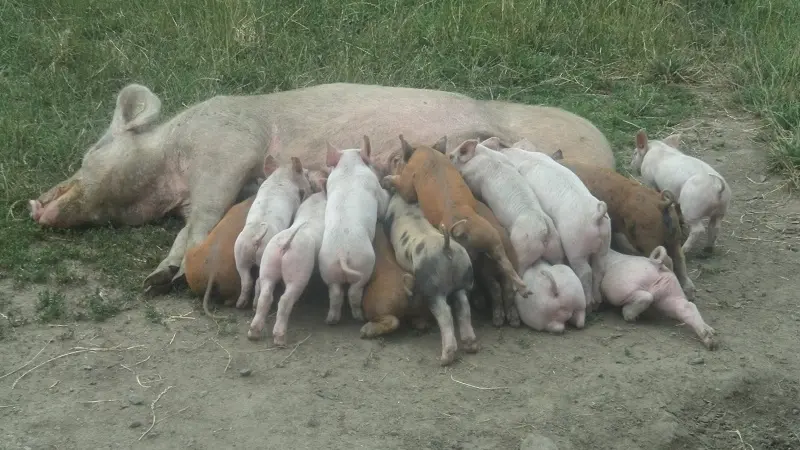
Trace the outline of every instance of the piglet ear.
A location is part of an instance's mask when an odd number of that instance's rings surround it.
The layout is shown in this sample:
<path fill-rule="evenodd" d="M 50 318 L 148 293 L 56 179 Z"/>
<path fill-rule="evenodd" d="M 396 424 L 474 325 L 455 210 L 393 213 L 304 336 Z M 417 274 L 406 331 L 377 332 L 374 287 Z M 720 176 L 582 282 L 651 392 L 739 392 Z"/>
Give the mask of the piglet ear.
<path fill-rule="evenodd" d="M 403 154 L 403 158 L 405 162 L 409 161 L 414 151 L 414 150 L 410 144 L 405 140 L 403 135 L 401 134 L 399 138 L 401 142 L 401 146 Z"/>
<path fill-rule="evenodd" d="M 303 168 L 302 163 L 299 158 L 295 157 L 291 157 L 292 168 L 295 173 L 299 174 L 303 174 Z"/>
<path fill-rule="evenodd" d="M 642 128 L 637 132 L 635 142 L 636 140 L 636 149 L 643 153 L 647 151 L 648 143 L 648 139 L 646 133 Z"/>
<path fill-rule="evenodd" d="M 454 151 L 457 152 L 458 156 L 464 160 L 467 160 L 474 156 L 477 146 L 479 143 L 477 139 L 471 139 L 465 141 L 457 147 Z"/>
<path fill-rule="evenodd" d="M 550 271 L 548 270 L 544 270 L 543 272 L 549 279 L 551 292 L 554 298 L 559 296 L 559 288 L 554 277 Z"/>
<path fill-rule="evenodd" d="M 371 147 L 370 141 L 367 135 L 363 135 L 363 142 L 361 147 L 360 152 L 361 157 L 365 164 L 370 165 Z"/>
<path fill-rule="evenodd" d="M 551 158 L 554 160 L 562 160 L 563 158 L 563 153 L 561 149 L 558 150 L 551 154 Z"/>
<path fill-rule="evenodd" d="M 264 171 L 265 177 L 269 177 L 278 167 L 278 163 L 274 157 L 270 154 L 265 157 L 263 169 Z"/>
<path fill-rule="evenodd" d="M 671 147 L 678 149 L 680 148 L 681 138 L 681 134 L 679 133 L 675 133 L 663 139 L 662 142 Z"/>
<path fill-rule="evenodd" d="M 440 138 L 440 139 L 436 141 L 432 147 L 434 149 L 438 151 L 443 154 L 447 153 L 446 152 L 447 139 L 446 135 Z"/>
<path fill-rule="evenodd" d="M 338 163 L 341 155 L 341 151 L 335 148 L 330 142 L 326 142 L 327 146 L 326 161 L 326 167 L 335 167 Z"/>
<path fill-rule="evenodd" d="M 487 139 L 486 139 L 480 143 L 483 146 L 493 150 L 498 151 L 501 149 L 501 142 L 499 137 L 494 136 Z"/>
<path fill-rule="evenodd" d="M 151 124 L 157 120 L 161 110 L 161 100 L 146 87 L 138 84 L 129 84 L 120 91 L 117 97 L 116 108 L 112 118 L 111 129 L 112 133 L 118 133 L 131 130 L 135 131 Z"/>

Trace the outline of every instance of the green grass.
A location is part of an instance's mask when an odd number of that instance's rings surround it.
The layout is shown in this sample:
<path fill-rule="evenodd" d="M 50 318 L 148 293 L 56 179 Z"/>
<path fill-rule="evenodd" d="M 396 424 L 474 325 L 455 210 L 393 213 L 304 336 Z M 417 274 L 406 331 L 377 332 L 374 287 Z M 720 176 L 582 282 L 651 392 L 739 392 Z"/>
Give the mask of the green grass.
<path fill-rule="evenodd" d="M 37 302 L 35 308 L 39 322 L 48 323 L 65 318 L 67 314 L 66 311 L 66 300 L 63 294 L 46 289 L 38 294 Z"/>
<path fill-rule="evenodd" d="M 773 167 L 792 174 L 800 162 L 800 26 L 800 3 L 795 0 L 675 0 L 671 1 L 465 0 L 357 2 L 333 0 L 312 2 L 221 0 L 138 2 L 79 0 L 40 2 L 8 0 L 0 4 L 0 138 L 0 275 L 23 285 L 31 283 L 83 283 L 82 278 L 65 269 L 67 262 L 97 270 L 103 283 L 137 293 L 142 280 L 166 254 L 181 224 L 176 220 L 121 230 L 110 227 L 63 231 L 41 230 L 27 217 L 26 202 L 73 172 L 86 148 L 101 135 L 110 120 L 116 94 L 128 82 L 148 85 L 163 101 L 162 117 L 169 117 L 192 103 L 220 94 L 256 94 L 339 80 L 453 90 L 474 96 L 560 106 L 589 118 L 609 137 L 624 164 L 636 130 L 644 126 L 652 135 L 705 112 L 696 88 L 710 88 L 718 95 L 760 115 L 768 122 Z"/>

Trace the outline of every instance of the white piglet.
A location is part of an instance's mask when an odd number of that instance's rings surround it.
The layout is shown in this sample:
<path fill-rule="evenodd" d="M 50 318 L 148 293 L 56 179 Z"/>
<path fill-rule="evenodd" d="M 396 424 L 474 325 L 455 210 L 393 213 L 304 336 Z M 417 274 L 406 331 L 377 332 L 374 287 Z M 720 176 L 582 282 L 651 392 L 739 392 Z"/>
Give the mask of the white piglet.
<path fill-rule="evenodd" d="M 328 143 L 326 165 L 332 168 L 327 183 L 328 202 L 326 206 L 324 231 L 319 256 L 319 268 L 321 277 L 329 289 L 329 311 L 325 323 L 335 324 L 340 321 L 344 297 L 343 285 L 348 284 L 348 299 L 353 319 L 363 321 L 362 302 L 363 290 L 371 276 L 375 265 L 375 255 L 372 244 L 378 219 L 384 217 L 389 201 L 389 194 L 380 185 L 378 177 L 370 166 L 370 141 L 365 135 L 361 149 L 338 150 Z"/>
<path fill-rule="evenodd" d="M 295 213 L 305 196 L 311 194 L 311 185 L 299 159 L 295 157 L 291 157 L 291 163 L 287 165 L 279 165 L 272 155 L 267 155 L 264 164 L 265 180 L 261 185 L 250 208 L 243 228 L 236 240 L 234 246 L 235 264 L 241 280 L 241 292 L 236 304 L 236 308 L 244 308 L 253 299 L 252 295 L 253 277 L 250 271 L 254 265 L 260 264 L 264 250 L 275 234 L 289 227 Z M 255 298 L 260 296 L 260 283 L 256 279 L 255 286 Z"/>
<path fill-rule="evenodd" d="M 666 251 L 663 245 L 655 248 L 649 257 L 627 255 L 610 250 L 608 256 L 608 264 L 605 276 L 602 281 L 601 288 L 607 302 L 612 305 L 622 307 L 623 318 L 627 321 L 634 321 L 638 316 L 652 305 L 667 316 L 685 323 L 691 327 L 708 349 L 714 349 L 717 344 L 714 339 L 715 330 L 705 323 L 696 306 L 687 300 L 675 274 L 664 265 Z"/>
<path fill-rule="evenodd" d="M 720 229 L 720 225 L 728 209 L 731 197 L 731 190 L 724 178 L 707 163 L 683 153 L 678 149 L 680 145 L 680 134 L 673 134 L 662 140 L 649 141 L 644 130 L 640 130 L 636 136 L 636 147 L 633 152 L 631 167 L 633 172 L 641 175 L 643 183 L 656 189 L 671 191 L 675 196 L 684 220 L 691 230 L 682 247 L 684 254 L 689 252 L 705 229 L 702 221 L 707 218 L 708 223 L 706 252 L 712 252 Z"/>
<path fill-rule="evenodd" d="M 256 301 L 256 311 L 248 332 L 248 338 L 252 340 L 260 339 L 267 315 L 273 302 L 273 292 L 278 282 L 283 280 L 285 289 L 279 300 L 273 332 L 274 345 L 281 347 L 286 345 L 286 334 L 289 316 L 295 304 L 304 291 L 313 273 L 316 264 L 325 226 L 326 194 L 323 187 L 322 192 L 313 193 L 299 207 L 291 227 L 275 235 L 268 243 L 261 260 L 259 281 L 261 288 L 260 294 Z"/>
<path fill-rule="evenodd" d="M 498 151 L 510 160 L 536 195 L 544 212 L 551 217 L 560 236 L 563 249 L 568 264 L 579 278 L 582 284 L 587 305 L 591 310 L 601 303 L 600 286 L 606 264 L 605 260 L 610 246 L 611 234 L 610 219 L 607 213 L 607 205 L 593 196 L 578 177 L 571 171 L 554 160 L 547 154 L 524 149 L 533 145 L 527 141 L 521 141 L 509 147 Z"/>
<path fill-rule="evenodd" d="M 521 321 L 534 330 L 555 333 L 562 333 L 565 329 L 565 325 L 568 321 L 577 328 L 583 328 L 585 323 L 586 301 L 581 282 L 571 268 L 562 264 L 551 265 L 541 260 L 523 272 L 522 278 L 534 294 L 526 298 L 516 295 L 516 303 Z"/>
<path fill-rule="evenodd" d="M 539 259 L 543 259 L 553 264 L 561 263 L 564 257 L 560 237 L 551 218 L 542 210 L 538 198 L 508 159 L 502 154 L 483 146 L 475 139 L 465 141 L 447 155 L 461 174 L 471 191 L 488 205 L 503 227 L 509 231 L 510 240 L 517 255 L 519 273 L 522 273 Z"/>

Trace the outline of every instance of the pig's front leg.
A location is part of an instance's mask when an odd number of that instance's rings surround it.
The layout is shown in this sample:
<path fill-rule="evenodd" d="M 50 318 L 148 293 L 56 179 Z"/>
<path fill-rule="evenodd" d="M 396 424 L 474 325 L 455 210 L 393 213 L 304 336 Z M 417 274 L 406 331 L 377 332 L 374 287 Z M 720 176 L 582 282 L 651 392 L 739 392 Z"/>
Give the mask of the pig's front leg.
<path fill-rule="evenodd" d="M 399 175 L 389 175 L 383 178 L 381 185 L 384 189 L 391 190 L 395 190 L 407 203 L 413 203 L 417 201 L 417 196 L 413 184 L 413 175 L 409 175 L 409 171 L 404 170 Z"/>
<path fill-rule="evenodd" d="M 181 269 L 185 252 L 188 247 L 187 240 L 189 233 L 189 223 L 180 230 L 180 231 L 175 239 L 168 255 L 157 267 L 153 272 L 146 277 L 143 283 L 143 289 L 146 294 L 156 295 L 168 292 L 177 273 Z"/>

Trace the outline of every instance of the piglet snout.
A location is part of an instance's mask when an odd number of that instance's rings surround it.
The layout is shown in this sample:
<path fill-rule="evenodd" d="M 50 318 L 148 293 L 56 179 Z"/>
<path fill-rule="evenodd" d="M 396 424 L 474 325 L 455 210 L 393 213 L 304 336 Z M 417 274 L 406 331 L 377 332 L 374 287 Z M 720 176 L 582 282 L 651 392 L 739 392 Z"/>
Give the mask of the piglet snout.
<path fill-rule="evenodd" d="M 28 202 L 30 210 L 30 216 L 34 221 L 38 222 L 42 214 L 43 210 L 43 206 L 39 200 L 29 200 Z"/>

